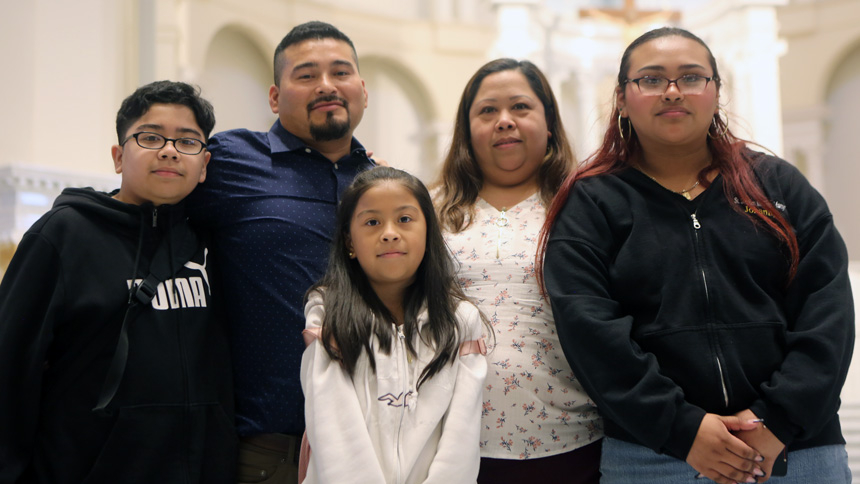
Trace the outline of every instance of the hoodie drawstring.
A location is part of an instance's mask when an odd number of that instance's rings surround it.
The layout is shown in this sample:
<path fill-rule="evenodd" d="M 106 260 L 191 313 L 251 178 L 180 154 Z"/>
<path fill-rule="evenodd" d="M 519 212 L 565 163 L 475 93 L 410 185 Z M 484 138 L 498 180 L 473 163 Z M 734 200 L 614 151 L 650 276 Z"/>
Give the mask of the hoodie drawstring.
<path fill-rule="evenodd" d="M 174 297 L 178 297 L 175 286 L 175 275 L 182 266 L 177 267 L 173 260 L 175 256 L 184 263 L 192 258 L 198 247 L 197 237 L 187 224 L 177 224 L 171 225 L 168 220 L 168 228 L 160 238 L 161 240 L 150 261 L 149 274 L 138 284 L 132 284 L 128 306 L 122 324 L 116 348 L 96 406 L 93 411 L 99 413 L 110 414 L 107 408 L 116 394 L 122 380 L 128 358 L 129 343 L 128 338 L 128 326 L 151 302 L 157 293 L 159 285 L 170 278 Z M 133 277 L 133 281 L 137 280 L 138 266 L 143 243 L 144 225 L 141 224 L 140 238 Z M 153 221 L 157 220 L 157 209 L 153 209 Z M 175 245 L 177 253 L 173 254 Z"/>
<path fill-rule="evenodd" d="M 145 213 L 141 209 L 140 214 L 140 221 L 138 239 L 137 248 L 132 270 L 131 281 L 132 281 L 129 290 L 128 304 L 130 304 L 138 285 L 138 275 L 140 258 L 142 250 L 145 228 Z"/>
<path fill-rule="evenodd" d="M 138 300 L 135 296 L 140 292 L 145 281 L 138 282 L 139 265 L 145 230 L 145 211 L 141 210 L 140 214 L 139 235 L 136 253 L 134 261 L 127 305 L 113 358 L 110 364 L 106 378 L 99 396 L 99 400 L 93 411 L 100 414 L 111 415 L 110 411 L 106 408 L 113 399 L 120 385 L 127 361 L 129 344 L 128 337 L 128 326 L 132 310 L 138 306 Z"/>

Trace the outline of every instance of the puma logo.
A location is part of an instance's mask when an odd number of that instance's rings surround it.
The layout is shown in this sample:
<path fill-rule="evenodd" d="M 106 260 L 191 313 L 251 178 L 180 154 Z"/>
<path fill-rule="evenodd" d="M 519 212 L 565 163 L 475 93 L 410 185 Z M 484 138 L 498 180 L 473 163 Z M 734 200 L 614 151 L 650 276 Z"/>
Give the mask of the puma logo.
<path fill-rule="evenodd" d="M 204 308 L 208 306 L 206 295 L 212 296 L 208 278 L 207 265 L 208 249 L 204 249 L 204 259 L 202 264 L 189 261 L 184 264 L 185 268 L 201 272 L 200 276 L 190 277 L 178 277 L 166 280 L 158 284 L 155 294 L 151 302 L 153 309 L 160 310 L 187 308 Z M 143 279 L 126 280 L 129 289 L 134 284 L 141 284 Z"/>
<path fill-rule="evenodd" d="M 192 270 L 199 270 L 204 281 L 207 288 L 208 294 L 211 295 L 211 287 L 209 283 L 207 269 L 206 271 L 208 252 L 208 248 L 204 248 L 204 259 L 202 265 L 189 260 L 189 261 L 184 264 L 184 268 L 185 267 Z"/>

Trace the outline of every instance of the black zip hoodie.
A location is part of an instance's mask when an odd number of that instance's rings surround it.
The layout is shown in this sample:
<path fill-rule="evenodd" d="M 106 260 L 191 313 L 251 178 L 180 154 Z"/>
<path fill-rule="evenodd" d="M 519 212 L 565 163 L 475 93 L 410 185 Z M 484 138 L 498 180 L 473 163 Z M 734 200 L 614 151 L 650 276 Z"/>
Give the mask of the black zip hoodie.
<path fill-rule="evenodd" d="M 844 442 L 837 415 L 840 392 L 846 377 L 854 342 L 854 309 L 847 271 L 847 251 L 822 197 L 792 165 L 773 157 L 755 154 L 752 165 L 765 192 L 795 229 L 801 257 L 795 278 L 788 284 L 788 252 L 768 228 L 731 208 L 733 203 L 745 210 L 758 210 L 725 197 L 722 175 L 692 202 L 670 191 L 635 169 L 579 180 L 554 225 L 546 253 L 545 275 L 562 347 L 575 372 L 605 419 L 605 435 L 640 444 L 685 460 L 706 411 L 725 416 L 750 408 L 790 450 Z"/>
<path fill-rule="evenodd" d="M 177 259 L 176 247 L 170 247 L 175 277 L 158 286 L 155 297 L 127 324 L 128 356 L 117 391 L 106 412 L 93 412 L 103 388 L 129 301 L 129 284 L 148 275 L 152 256 L 171 231 L 184 231 L 188 237 L 197 237 L 187 227 L 182 203 L 174 206 L 128 205 L 91 189 L 65 189 L 53 206 L 24 236 L 0 285 L 0 483 L 235 483 L 236 439 L 234 430 L 231 366 L 224 322 L 220 320 L 207 266 L 208 252 L 201 242 L 190 261 Z"/>

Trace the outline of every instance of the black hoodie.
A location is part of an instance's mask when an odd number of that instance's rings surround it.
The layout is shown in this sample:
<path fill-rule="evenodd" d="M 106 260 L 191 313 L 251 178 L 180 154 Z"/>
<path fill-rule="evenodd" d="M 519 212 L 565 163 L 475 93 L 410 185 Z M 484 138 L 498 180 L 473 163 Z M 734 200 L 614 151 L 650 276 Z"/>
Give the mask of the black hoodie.
<path fill-rule="evenodd" d="M 604 417 L 607 436 L 637 443 L 685 460 L 706 411 L 726 416 L 750 408 L 790 450 L 844 443 L 837 414 L 854 342 L 854 310 L 847 270 L 847 252 L 823 198 L 793 166 L 773 157 L 755 154 L 752 165 L 766 194 L 795 230 L 801 256 L 795 277 L 788 283 L 788 252 L 769 230 L 733 208 L 757 210 L 725 195 L 722 175 L 691 202 L 659 185 L 632 167 L 613 175 L 597 176 L 577 181 L 555 223 L 546 252 L 545 275 L 562 347 L 576 374 Z"/>
<path fill-rule="evenodd" d="M 128 322 L 129 352 L 119 387 L 106 412 L 93 412 L 102 391 L 127 308 L 131 280 L 145 278 L 157 247 L 171 231 L 184 230 L 187 223 L 182 203 L 174 206 L 128 205 L 91 189 L 65 189 L 53 206 L 24 236 L 0 285 L 0 483 L 235 483 L 236 439 L 233 424 L 232 380 L 225 324 L 220 320 L 207 269 L 208 251 L 201 242 L 190 262 L 171 257 L 178 271 L 173 279 L 159 285 L 155 298 Z"/>

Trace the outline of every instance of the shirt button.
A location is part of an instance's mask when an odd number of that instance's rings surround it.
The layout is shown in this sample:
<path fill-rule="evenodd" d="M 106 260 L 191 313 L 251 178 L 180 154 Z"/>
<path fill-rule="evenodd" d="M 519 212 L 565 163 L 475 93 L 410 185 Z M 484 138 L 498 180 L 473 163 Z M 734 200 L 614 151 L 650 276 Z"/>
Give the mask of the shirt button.
<path fill-rule="evenodd" d="M 309 148 L 305 148 L 306 153 L 311 153 L 312 150 Z"/>

